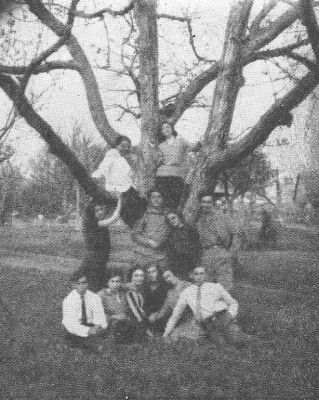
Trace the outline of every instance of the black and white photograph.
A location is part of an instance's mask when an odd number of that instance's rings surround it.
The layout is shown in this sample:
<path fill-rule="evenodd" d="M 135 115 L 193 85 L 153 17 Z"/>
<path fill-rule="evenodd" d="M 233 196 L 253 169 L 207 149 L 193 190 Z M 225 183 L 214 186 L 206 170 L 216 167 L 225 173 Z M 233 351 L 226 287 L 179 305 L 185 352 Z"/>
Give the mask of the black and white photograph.
<path fill-rule="evenodd" d="M 317 400 L 319 396 L 319 4 L 316 0 L 0 0 L 0 400 Z"/>

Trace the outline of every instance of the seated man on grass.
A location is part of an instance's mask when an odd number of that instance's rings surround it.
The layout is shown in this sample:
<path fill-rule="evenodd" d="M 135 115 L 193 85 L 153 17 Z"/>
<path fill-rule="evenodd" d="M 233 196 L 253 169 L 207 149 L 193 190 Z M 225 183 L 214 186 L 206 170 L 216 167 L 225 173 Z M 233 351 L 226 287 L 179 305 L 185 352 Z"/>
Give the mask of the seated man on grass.
<path fill-rule="evenodd" d="M 238 312 L 238 302 L 218 283 L 208 282 L 205 268 L 201 267 L 196 267 L 190 275 L 194 283 L 183 290 L 171 316 L 166 326 L 163 337 L 167 337 L 171 334 L 184 311 L 188 306 L 191 310 L 195 318 L 206 334 L 210 338 L 214 338 L 218 330 L 229 343 L 238 346 L 248 344 L 252 339 L 252 337 L 244 333 L 238 325 L 236 321 L 236 317 Z"/>
<path fill-rule="evenodd" d="M 152 263 L 156 263 L 161 266 L 166 265 L 166 253 L 164 247 L 170 231 L 163 208 L 163 196 L 158 189 L 154 188 L 149 192 L 148 197 L 149 205 L 143 217 L 137 222 L 132 231 L 131 239 L 135 244 L 134 251 L 133 264 L 140 267 L 145 268 Z"/>
<path fill-rule="evenodd" d="M 72 347 L 84 348 L 95 351 L 100 351 L 102 348 L 101 344 L 97 338 L 101 336 L 105 331 L 107 327 L 107 322 L 100 296 L 88 290 L 88 284 L 86 270 L 80 269 L 73 274 L 71 278 L 73 289 L 63 301 L 63 315 L 62 324 L 66 330 L 66 339 Z"/>

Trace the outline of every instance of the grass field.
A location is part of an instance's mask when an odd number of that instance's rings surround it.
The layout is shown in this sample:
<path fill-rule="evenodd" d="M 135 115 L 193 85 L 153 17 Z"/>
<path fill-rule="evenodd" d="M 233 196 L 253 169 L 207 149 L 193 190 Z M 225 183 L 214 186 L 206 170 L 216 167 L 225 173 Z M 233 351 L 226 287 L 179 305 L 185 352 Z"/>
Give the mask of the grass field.
<path fill-rule="evenodd" d="M 238 350 L 228 345 L 223 346 L 205 341 L 195 342 L 182 341 L 175 343 L 163 343 L 158 337 L 146 345 L 114 346 L 110 342 L 104 355 L 87 354 L 64 347 L 61 336 L 61 300 L 69 292 L 66 273 L 54 271 L 44 273 L 34 269 L 11 268 L 4 265 L 0 268 L 1 290 L 1 300 L 0 399 L 28 400 L 111 399 L 164 400 L 229 399 L 240 400 L 258 399 L 299 400 L 319 398 L 318 358 L 319 354 L 318 339 L 319 312 L 318 307 L 319 291 L 317 252 L 285 251 L 246 253 L 242 258 L 247 275 L 244 281 L 239 282 L 234 293 L 240 304 L 240 323 L 247 332 L 266 338 L 270 341 L 256 347 Z M 21 231 L 0 231 L 6 249 L 26 249 L 37 253 L 50 248 L 53 255 L 78 255 L 81 239 L 61 230 L 54 233 L 54 246 L 49 244 L 52 233 L 43 228 L 41 232 L 32 230 L 24 240 Z M 10 243 L 9 235 L 15 238 Z"/>

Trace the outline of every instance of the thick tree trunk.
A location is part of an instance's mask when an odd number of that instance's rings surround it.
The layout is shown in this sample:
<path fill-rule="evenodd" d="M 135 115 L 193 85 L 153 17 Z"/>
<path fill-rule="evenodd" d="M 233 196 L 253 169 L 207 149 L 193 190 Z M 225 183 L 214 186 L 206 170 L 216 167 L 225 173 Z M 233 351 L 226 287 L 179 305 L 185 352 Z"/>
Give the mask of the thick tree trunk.
<path fill-rule="evenodd" d="M 158 75 L 158 46 L 157 23 L 156 10 L 157 0 L 136 0 L 134 6 L 134 15 L 139 31 L 138 45 L 139 65 L 140 105 L 141 115 L 141 130 L 142 134 L 141 141 L 141 147 L 144 159 L 145 169 L 145 185 L 147 191 L 154 183 L 156 162 L 155 161 L 157 141 L 157 136 L 159 125 Z"/>
<path fill-rule="evenodd" d="M 216 81 L 215 90 L 207 128 L 205 136 L 205 145 L 209 146 L 212 150 L 225 148 L 232 120 L 238 93 L 244 82 L 242 74 L 242 57 L 244 42 L 244 38 L 246 31 L 251 8 L 253 4 L 253 0 L 242 0 L 237 2 L 231 9 L 226 30 L 222 61 L 223 68 Z"/>
<path fill-rule="evenodd" d="M 208 126 L 205 134 L 203 147 L 197 161 L 191 188 L 191 194 L 185 206 L 184 212 L 186 219 L 193 222 L 198 202 L 198 196 L 200 191 L 205 185 L 206 174 L 209 161 L 220 151 L 225 149 L 233 116 L 236 100 L 241 86 L 243 82 L 242 71 L 242 65 L 243 39 L 246 31 L 253 0 L 242 0 L 234 2 L 230 12 L 226 30 L 225 40 L 222 58 L 222 71 L 217 78 L 209 120 Z M 211 175 L 212 180 L 217 178 L 220 172 L 216 170 Z"/>

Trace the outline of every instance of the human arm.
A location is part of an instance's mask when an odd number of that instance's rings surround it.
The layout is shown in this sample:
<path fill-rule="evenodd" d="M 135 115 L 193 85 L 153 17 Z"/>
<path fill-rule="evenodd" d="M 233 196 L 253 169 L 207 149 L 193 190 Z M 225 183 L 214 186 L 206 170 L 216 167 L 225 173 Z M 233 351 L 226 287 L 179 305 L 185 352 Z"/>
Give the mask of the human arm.
<path fill-rule="evenodd" d="M 109 225 L 115 222 L 119 219 L 120 215 L 121 208 L 123 203 L 122 196 L 119 195 L 118 197 L 117 206 L 114 212 L 111 217 L 103 219 L 98 221 L 98 226 L 100 227 L 104 227 Z"/>
<path fill-rule="evenodd" d="M 162 319 L 168 316 L 172 311 L 173 306 L 172 293 L 170 289 L 167 294 L 167 296 L 161 308 L 156 313 L 152 314 L 151 314 L 150 318 L 153 314 L 152 320 L 154 318 L 155 321 L 158 320 Z"/>
<path fill-rule="evenodd" d="M 105 329 L 107 326 L 107 321 L 103 306 L 102 301 L 100 297 L 96 295 L 94 295 L 93 306 L 93 314 L 92 323 L 96 326 L 101 328 L 97 328 L 99 329 Z"/>
<path fill-rule="evenodd" d="M 220 284 L 220 296 L 222 300 L 226 303 L 228 307 L 228 311 L 230 315 L 234 318 L 237 316 L 238 312 L 238 303 Z"/>
<path fill-rule="evenodd" d="M 169 336 L 171 332 L 172 332 L 183 313 L 187 305 L 185 290 L 181 295 L 176 305 L 170 318 L 167 323 L 163 336 L 164 338 Z"/>

